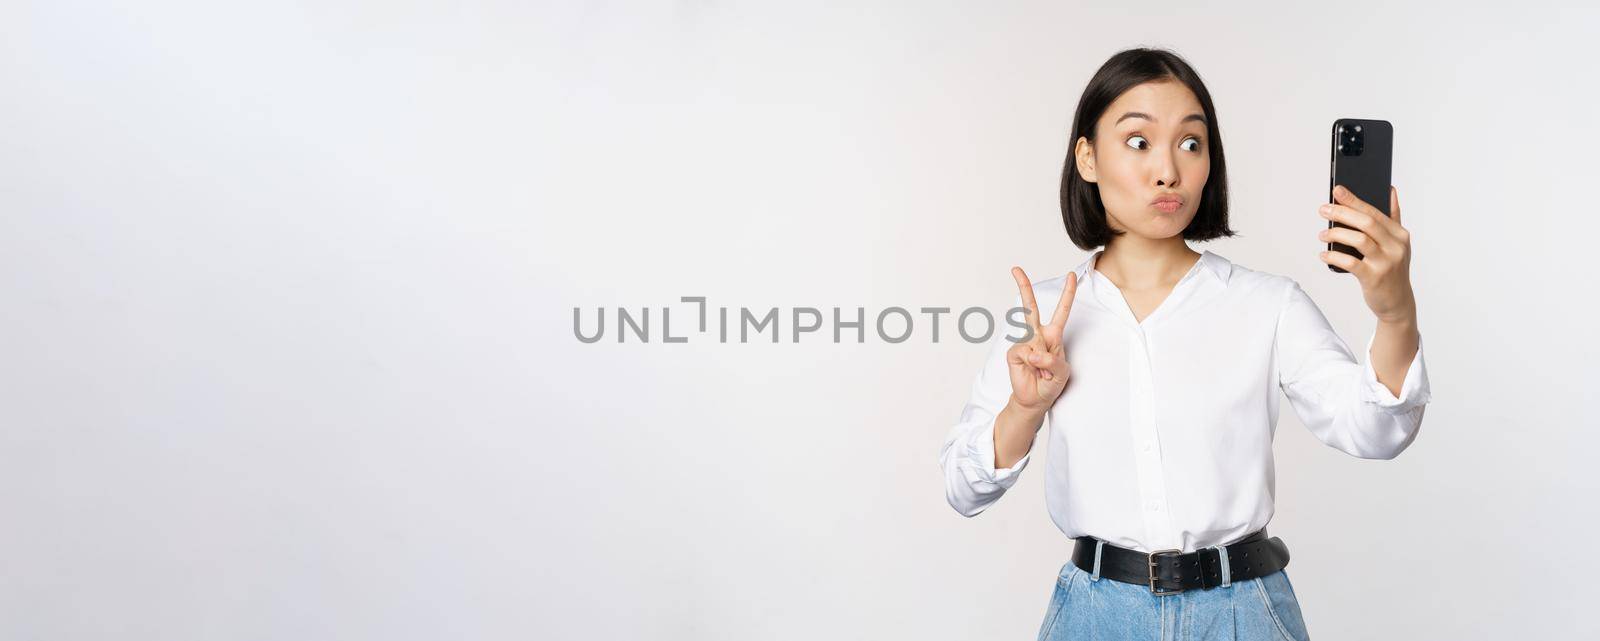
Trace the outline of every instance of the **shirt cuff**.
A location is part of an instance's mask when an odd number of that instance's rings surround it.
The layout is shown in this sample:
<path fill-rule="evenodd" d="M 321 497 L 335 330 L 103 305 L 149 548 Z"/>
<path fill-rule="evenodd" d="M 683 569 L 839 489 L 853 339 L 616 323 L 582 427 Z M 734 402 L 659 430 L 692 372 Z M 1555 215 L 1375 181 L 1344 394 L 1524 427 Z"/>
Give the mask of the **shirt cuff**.
<path fill-rule="evenodd" d="M 1009 468 L 995 469 L 995 449 L 994 444 L 995 426 L 992 420 L 986 428 L 977 432 L 968 446 L 969 456 L 973 457 L 977 464 L 975 468 L 979 473 L 980 479 L 1007 488 L 1016 482 L 1017 476 L 1030 460 L 1031 450 Z"/>
<path fill-rule="evenodd" d="M 1404 413 L 1428 403 L 1431 397 L 1423 354 L 1423 342 L 1419 335 L 1418 349 L 1408 367 L 1398 396 L 1392 393 L 1387 386 L 1378 381 L 1372 362 L 1371 349 L 1376 336 L 1374 331 L 1368 342 L 1363 374 L 1364 383 L 1361 387 L 1361 394 L 1363 401 L 1374 404 L 1390 413 Z"/>

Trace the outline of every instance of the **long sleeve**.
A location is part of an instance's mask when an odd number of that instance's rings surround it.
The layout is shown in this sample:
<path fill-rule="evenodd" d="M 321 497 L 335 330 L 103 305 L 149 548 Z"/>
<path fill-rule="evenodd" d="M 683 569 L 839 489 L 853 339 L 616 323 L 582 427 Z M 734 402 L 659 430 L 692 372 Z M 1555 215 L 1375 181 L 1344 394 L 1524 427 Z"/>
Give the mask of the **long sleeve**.
<path fill-rule="evenodd" d="M 1345 343 L 1332 328 L 1327 319 L 1298 283 L 1294 283 L 1278 324 L 1276 341 L 1280 384 L 1303 423 L 1321 442 L 1362 459 L 1391 459 L 1407 448 L 1417 435 L 1430 395 L 1421 342 L 1407 370 L 1398 397 L 1379 382 L 1372 366 L 1370 351 L 1374 335 L 1368 340 L 1366 357 L 1359 364 Z"/>
<path fill-rule="evenodd" d="M 1006 353 L 1013 344 L 1007 337 L 1010 327 L 1002 322 L 997 324 L 995 335 L 991 340 L 986 362 L 973 383 L 970 397 L 961 412 L 957 422 L 950 430 L 941 448 L 940 459 L 945 478 L 947 500 L 956 511 L 967 517 L 975 516 L 999 499 L 1002 494 L 1017 482 L 1020 473 L 1030 460 L 1031 450 L 1011 467 L 997 470 L 995 464 L 994 430 L 995 420 L 1010 398 L 1011 388 Z M 1019 296 L 1014 306 L 1021 305 Z"/>

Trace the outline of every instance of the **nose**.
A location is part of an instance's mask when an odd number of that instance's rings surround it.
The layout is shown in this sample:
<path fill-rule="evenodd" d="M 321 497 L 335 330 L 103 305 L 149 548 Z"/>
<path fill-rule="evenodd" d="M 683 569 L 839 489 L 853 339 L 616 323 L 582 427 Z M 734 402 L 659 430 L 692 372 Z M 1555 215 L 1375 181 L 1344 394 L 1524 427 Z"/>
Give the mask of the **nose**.
<path fill-rule="evenodd" d="M 1171 151 L 1163 153 L 1152 154 L 1157 164 L 1154 168 L 1157 186 L 1171 187 L 1176 185 L 1179 179 L 1176 162 Z"/>

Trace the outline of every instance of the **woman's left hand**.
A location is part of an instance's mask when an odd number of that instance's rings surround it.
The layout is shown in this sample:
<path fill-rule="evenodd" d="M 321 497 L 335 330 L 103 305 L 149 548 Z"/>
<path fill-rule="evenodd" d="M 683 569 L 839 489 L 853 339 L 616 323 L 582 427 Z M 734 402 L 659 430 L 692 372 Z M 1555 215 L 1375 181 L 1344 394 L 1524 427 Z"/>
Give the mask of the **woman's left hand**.
<path fill-rule="evenodd" d="M 1323 262 L 1339 267 L 1355 275 L 1360 283 L 1366 303 L 1380 321 L 1399 322 L 1416 319 L 1416 303 L 1409 276 L 1411 251 L 1409 231 L 1402 226 L 1397 190 L 1391 185 L 1389 209 L 1393 216 L 1386 216 L 1341 185 L 1335 187 L 1333 194 L 1337 204 L 1325 204 L 1318 210 L 1322 217 L 1354 228 L 1331 227 L 1320 232 L 1318 238 L 1324 242 L 1334 242 L 1351 246 L 1362 254 L 1361 259 L 1339 251 L 1324 251 L 1319 255 Z"/>

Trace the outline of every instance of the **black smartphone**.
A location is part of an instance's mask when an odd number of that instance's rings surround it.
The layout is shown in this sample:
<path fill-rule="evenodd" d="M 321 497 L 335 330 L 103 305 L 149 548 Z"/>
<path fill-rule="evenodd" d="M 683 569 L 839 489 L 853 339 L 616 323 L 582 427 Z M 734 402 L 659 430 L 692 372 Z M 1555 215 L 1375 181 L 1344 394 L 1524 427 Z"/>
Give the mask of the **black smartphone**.
<path fill-rule="evenodd" d="M 1393 127 L 1388 121 L 1350 118 L 1340 118 L 1333 123 L 1332 134 L 1330 180 L 1327 202 L 1335 203 L 1332 192 L 1334 185 L 1343 185 L 1359 198 L 1388 216 L 1393 146 Z M 1346 253 L 1359 259 L 1363 256 L 1355 248 L 1339 243 L 1328 243 L 1328 250 Z M 1352 228 L 1347 225 L 1329 220 L 1329 227 Z M 1343 269 L 1330 264 L 1327 268 L 1338 273 L 1348 273 Z"/>

